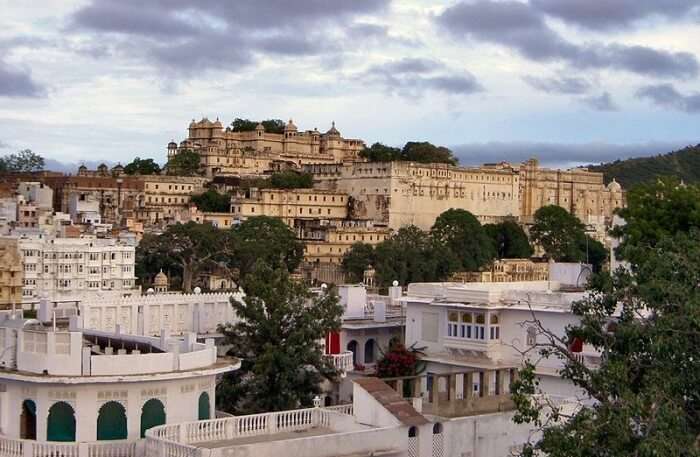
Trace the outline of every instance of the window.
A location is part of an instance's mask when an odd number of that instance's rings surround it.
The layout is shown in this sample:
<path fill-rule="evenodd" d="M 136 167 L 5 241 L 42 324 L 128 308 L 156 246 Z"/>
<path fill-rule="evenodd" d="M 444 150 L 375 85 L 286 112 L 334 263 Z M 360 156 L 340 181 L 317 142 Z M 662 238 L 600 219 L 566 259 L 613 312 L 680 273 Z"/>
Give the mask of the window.
<path fill-rule="evenodd" d="M 490 339 L 492 340 L 496 340 L 500 339 L 500 334 L 499 319 L 498 315 L 494 314 L 493 313 L 490 317 Z"/>
<path fill-rule="evenodd" d="M 533 326 L 531 326 L 527 328 L 526 337 L 526 344 L 531 347 L 536 345 L 537 335 L 537 329 Z"/>

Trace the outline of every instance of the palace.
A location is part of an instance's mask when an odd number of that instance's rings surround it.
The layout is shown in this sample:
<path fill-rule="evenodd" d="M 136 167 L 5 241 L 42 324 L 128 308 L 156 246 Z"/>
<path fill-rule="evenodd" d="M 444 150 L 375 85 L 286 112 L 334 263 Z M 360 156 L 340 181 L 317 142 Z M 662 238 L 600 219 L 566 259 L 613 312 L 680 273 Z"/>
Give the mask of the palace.
<path fill-rule="evenodd" d="M 207 176 L 220 175 L 242 175 L 259 174 L 277 168 L 297 168 L 310 163 L 335 163 L 358 160 L 360 151 L 366 146 L 361 139 L 344 139 L 333 123 L 331 128 L 324 133 L 315 130 L 299 131 L 290 118 L 282 133 L 267 133 L 261 123 L 253 131 L 235 132 L 228 128 L 224 129 L 222 124 L 218 119 L 213 122 L 206 118 L 198 122 L 192 121 L 189 126 L 188 138 L 179 144 L 172 142 L 168 144 L 168 160 L 183 150 L 190 150 L 200 155 L 200 165 Z"/>

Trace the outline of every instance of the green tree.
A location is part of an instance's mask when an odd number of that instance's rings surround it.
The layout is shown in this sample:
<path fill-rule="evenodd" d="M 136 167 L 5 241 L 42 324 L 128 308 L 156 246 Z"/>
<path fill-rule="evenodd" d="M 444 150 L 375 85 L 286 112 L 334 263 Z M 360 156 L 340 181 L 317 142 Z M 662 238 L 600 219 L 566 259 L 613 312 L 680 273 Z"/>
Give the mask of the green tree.
<path fill-rule="evenodd" d="M 401 284 L 407 284 L 413 282 L 427 282 L 445 280 L 460 267 L 460 259 L 444 244 L 438 242 L 427 233 L 412 225 L 400 229 L 390 238 L 377 245 L 375 249 L 375 266 L 377 282 L 381 287 L 388 287 L 395 279 Z"/>
<path fill-rule="evenodd" d="M 283 189 L 312 188 L 313 186 L 313 176 L 308 173 L 302 173 L 291 170 L 283 171 L 284 172 L 273 173 L 270 179 L 270 186 L 274 188 Z"/>
<path fill-rule="evenodd" d="M 235 414 L 245 414 L 292 409 L 311 406 L 315 395 L 320 394 L 320 384 L 325 379 L 335 380 L 337 373 L 328 358 L 324 357 L 322 341 L 330 331 L 339 331 L 343 310 L 334 291 L 315 296 L 303 284 L 290 280 L 287 270 L 283 268 L 273 268 L 260 261 L 248 277 L 245 287 L 246 295 L 244 303 L 232 299 L 232 305 L 240 322 L 222 328 L 227 344 L 232 345 L 229 354 L 242 360 L 241 370 L 226 375 L 217 387 L 217 400 L 219 408 Z"/>
<path fill-rule="evenodd" d="M 184 176 L 195 176 L 200 174 L 200 155 L 191 150 L 186 149 L 179 152 L 170 158 L 167 165 L 167 172 L 169 175 Z"/>
<path fill-rule="evenodd" d="M 140 279 L 141 286 L 146 289 L 152 285 L 155 275 L 162 271 L 168 274 L 171 289 L 177 289 L 181 287 L 182 269 L 180 265 L 174 261 L 167 253 L 165 247 L 157 234 L 145 233 L 138 245 L 135 254 L 135 276 Z"/>
<path fill-rule="evenodd" d="M 229 231 L 220 230 L 210 224 L 198 224 L 194 222 L 189 222 L 185 224 L 172 224 L 161 234 L 154 238 L 148 238 L 148 243 L 140 243 L 137 249 L 137 258 L 148 259 L 154 256 L 161 256 L 163 262 L 169 262 L 178 266 L 182 273 L 182 290 L 191 293 L 193 280 L 200 272 L 214 266 L 226 269 L 230 262 L 233 251 L 232 235 Z M 143 269 L 148 268 L 147 264 L 143 264 Z M 156 274 L 151 271 L 149 273 Z"/>
<path fill-rule="evenodd" d="M 232 264 L 239 269 L 241 281 L 245 288 L 245 276 L 252 271 L 257 260 L 263 261 L 266 265 L 276 269 L 281 268 L 291 272 L 299 266 L 303 258 L 304 246 L 296 237 L 294 232 L 278 218 L 263 216 L 250 217 L 249 219 L 231 229 L 233 244 L 237 250 Z"/>
<path fill-rule="evenodd" d="M 402 160 L 400 148 L 390 147 L 378 142 L 377 142 L 368 147 L 366 147 L 359 153 L 360 157 L 364 158 L 371 162 L 389 162 Z"/>
<path fill-rule="evenodd" d="M 533 242 L 540 245 L 544 249 L 546 256 L 556 261 L 567 262 L 579 262 L 585 260 L 584 253 L 581 249 L 581 240 L 585 235 L 585 227 L 578 218 L 557 205 L 546 205 L 537 210 L 534 215 L 534 223 L 530 229 L 530 236 Z"/>
<path fill-rule="evenodd" d="M 541 336 L 532 358 L 558 358 L 565 364 L 560 374 L 584 392 L 584 404 L 577 410 L 546 409 L 534 395 L 539 393 L 534 363 L 527 363 L 510 389 L 517 408 L 516 422 L 528 422 L 541 429 L 542 434 L 524 448 L 523 456 L 545 455 L 553 457 L 631 456 L 686 457 L 700 456 L 700 398 L 697 387 L 700 382 L 700 366 L 697 362 L 700 342 L 700 232 L 693 227 L 690 232 L 662 234 L 654 245 L 629 243 L 625 254 L 632 254 L 629 271 L 621 269 L 612 277 L 606 273 L 593 277 L 591 293 L 573 308 L 581 323 L 567 327 L 565 336 L 553 334 L 534 318 L 533 322 Z M 581 362 L 567 343 L 576 339 L 601 351 L 600 367 L 594 368 Z"/>
<path fill-rule="evenodd" d="M 458 160 L 448 148 L 440 146 L 436 146 L 428 142 L 407 142 L 402 149 L 401 154 L 402 160 L 424 163 L 445 163 L 451 165 L 457 165 Z"/>
<path fill-rule="evenodd" d="M 533 250 L 525 233 L 518 223 L 512 220 L 508 220 L 497 224 L 488 224 L 484 226 L 484 230 L 491 239 L 496 249 L 496 258 L 503 259 L 528 258 L 532 256 Z"/>
<path fill-rule="evenodd" d="M 258 122 L 247 119 L 236 118 L 231 124 L 231 130 L 235 132 L 239 132 L 254 131 L 258 124 Z M 280 134 L 284 133 L 285 122 L 279 119 L 268 119 L 260 122 L 265 129 L 265 133 L 273 133 Z"/>
<path fill-rule="evenodd" d="M 135 159 L 124 167 L 124 172 L 129 175 L 133 175 L 137 174 L 142 175 L 148 175 L 159 174 L 161 170 L 160 166 L 151 158 L 143 159 L 136 157 Z"/>
<path fill-rule="evenodd" d="M 577 247 L 580 253 L 581 261 L 592 265 L 593 271 L 597 273 L 601 271 L 608 258 L 608 249 L 599 241 L 592 238 L 588 235 L 584 235 L 578 240 Z"/>
<path fill-rule="evenodd" d="M 207 212 L 230 212 L 231 196 L 228 194 L 221 194 L 214 189 L 209 189 L 205 192 L 198 195 L 192 196 L 191 200 L 197 207 L 200 211 Z"/>
<path fill-rule="evenodd" d="M 15 172 L 19 173 L 40 171 L 44 169 L 45 163 L 44 158 L 28 149 L 25 149 L 15 154 L 9 154 L 0 159 L 0 171 Z"/>
<path fill-rule="evenodd" d="M 459 260 L 461 269 L 465 271 L 475 271 L 492 261 L 496 254 L 493 243 L 479 222 L 473 214 L 465 210 L 459 209 L 449 209 L 441 214 L 436 220 L 431 230 L 431 236 L 439 243 L 445 246 L 447 250 L 455 254 Z"/>
<path fill-rule="evenodd" d="M 368 269 L 374 262 L 374 247 L 368 244 L 360 242 L 355 242 L 351 247 L 343 256 L 342 261 L 342 268 L 348 277 L 348 281 L 352 283 L 358 283 L 363 281 L 364 277 L 364 271 Z"/>

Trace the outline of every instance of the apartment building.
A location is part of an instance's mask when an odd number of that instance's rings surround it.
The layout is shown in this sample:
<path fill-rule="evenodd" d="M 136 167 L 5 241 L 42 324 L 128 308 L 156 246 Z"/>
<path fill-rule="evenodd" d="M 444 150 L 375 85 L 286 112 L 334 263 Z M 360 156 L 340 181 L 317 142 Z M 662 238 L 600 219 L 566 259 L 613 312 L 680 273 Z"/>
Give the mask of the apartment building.
<path fill-rule="evenodd" d="M 370 221 L 338 221 L 337 225 L 317 225 L 301 231 L 300 237 L 305 244 L 304 255 L 305 262 L 313 262 L 339 264 L 342 260 L 343 255 L 357 242 L 373 245 L 377 245 L 391 236 L 392 230 L 384 225 L 375 225 Z"/>
<path fill-rule="evenodd" d="M 24 276 L 21 257 L 19 253 L 17 239 L 0 239 L 0 307 L 5 309 L 10 308 L 15 304 L 20 304 L 22 300 L 22 296 L 23 280 Z"/>

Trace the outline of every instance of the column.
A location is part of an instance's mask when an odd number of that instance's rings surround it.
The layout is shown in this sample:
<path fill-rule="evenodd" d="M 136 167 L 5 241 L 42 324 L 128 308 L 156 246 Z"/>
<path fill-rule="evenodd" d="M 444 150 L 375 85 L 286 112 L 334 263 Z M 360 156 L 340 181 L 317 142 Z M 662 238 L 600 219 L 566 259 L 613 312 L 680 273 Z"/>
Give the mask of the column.
<path fill-rule="evenodd" d="M 439 402 L 439 384 L 440 376 L 436 374 L 433 374 L 432 391 L 432 403 L 436 408 Z"/>
<path fill-rule="evenodd" d="M 484 395 L 485 396 L 493 396 L 494 394 L 493 390 L 491 386 L 495 374 L 494 370 L 486 370 L 484 378 L 485 378 Z"/>
<path fill-rule="evenodd" d="M 473 373 L 464 373 L 463 378 L 463 396 L 464 400 L 471 400 L 473 396 Z"/>
<path fill-rule="evenodd" d="M 505 385 L 505 370 L 499 369 L 496 373 L 496 394 L 498 395 L 502 395 L 506 392 Z"/>
<path fill-rule="evenodd" d="M 456 399 L 456 379 L 457 375 L 453 373 L 448 376 L 448 400 L 451 401 L 455 401 Z"/>

